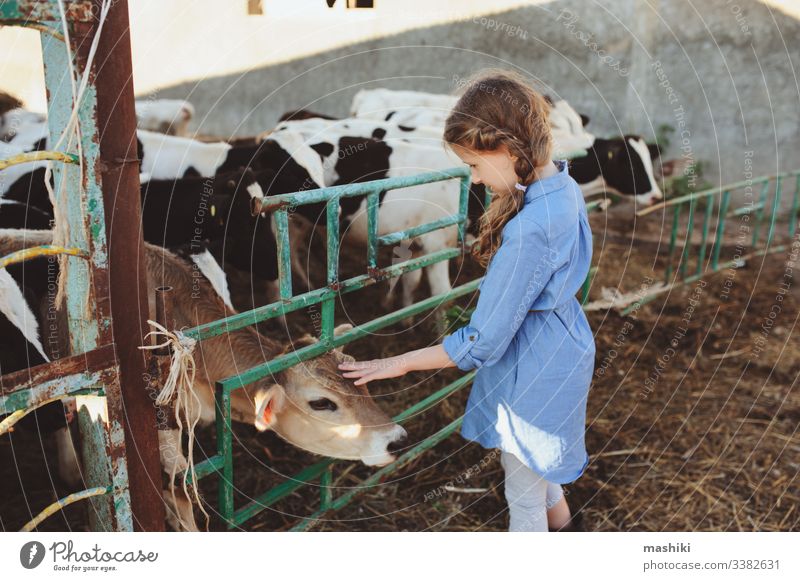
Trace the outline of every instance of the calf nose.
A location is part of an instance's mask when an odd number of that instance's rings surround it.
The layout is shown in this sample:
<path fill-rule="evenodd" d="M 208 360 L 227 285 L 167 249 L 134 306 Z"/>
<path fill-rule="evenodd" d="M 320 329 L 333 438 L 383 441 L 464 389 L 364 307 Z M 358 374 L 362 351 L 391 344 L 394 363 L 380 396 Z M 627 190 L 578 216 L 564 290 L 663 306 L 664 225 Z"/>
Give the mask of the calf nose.
<path fill-rule="evenodd" d="M 404 434 L 399 438 L 390 442 L 387 446 L 387 451 L 392 454 L 396 454 L 400 452 L 404 448 L 405 448 L 408 442 L 408 437 Z"/>

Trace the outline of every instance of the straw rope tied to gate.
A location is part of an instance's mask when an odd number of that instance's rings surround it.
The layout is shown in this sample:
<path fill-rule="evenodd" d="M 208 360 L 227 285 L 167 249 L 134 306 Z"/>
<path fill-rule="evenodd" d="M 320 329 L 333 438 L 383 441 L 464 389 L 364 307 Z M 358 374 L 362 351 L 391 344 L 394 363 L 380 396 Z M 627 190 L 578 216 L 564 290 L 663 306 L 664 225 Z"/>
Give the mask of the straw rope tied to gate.
<path fill-rule="evenodd" d="M 199 412 L 190 418 L 189 395 L 194 398 L 197 410 L 201 410 L 201 402 L 193 388 L 196 371 L 196 365 L 193 353 L 197 341 L 178 330 L 171 331 L 159 323 L 148 319 L 147 323 L 156 329 L 145 334 L 145 342 L 149 336 L 162 338 L 163 342 L 152 345 L 142 345 L 138 349 L 149 350 L 169 350 L 170 356 L 169 372 L 155 401 L 157 406 L 167 406 L 175 399 L 175 417 L 178 428 L 177 440 L 179 453 L 182 453 L 183 422 L 181 416 L 185 416 L 188 427 L 188 446 L 187 467 L 181 480 L 183 491 L 187 498 L 194 499 L 206 518 L 206 531 L 209 527 L 210 516 L 203 507 L 196 484 L 197 481 L 193 457 L 194 437 L 195 430 L 200 418 Z M 177 508 L 175 497 L 175 478 L 179 463 L 171 461 L 170 488 L 174 504 Z M 183 521 L 180 511 L 176 509 L 176 516 L 183 530 L 193 530 Z M 187 485 L 186 474 L 191 474 L 191 486 Z M 192 491 L 190 496 L 189 490 L 190 486 Z"/>

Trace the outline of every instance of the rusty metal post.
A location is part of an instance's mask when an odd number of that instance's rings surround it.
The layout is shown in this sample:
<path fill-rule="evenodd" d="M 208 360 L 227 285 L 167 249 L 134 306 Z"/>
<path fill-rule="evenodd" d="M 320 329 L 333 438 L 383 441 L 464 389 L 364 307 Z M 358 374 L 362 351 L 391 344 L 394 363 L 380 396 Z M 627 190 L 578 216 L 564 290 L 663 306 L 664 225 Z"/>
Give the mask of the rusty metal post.
<path fill-rule="evenodd" d="M 161 494 L 161 467 L 158 449 L 156 410 L 146 390 L 146 353 L 137 348 L 144 343 L 148 307 L 146 258 L 141 234 L 141 211 L 131 54 L 127 0 L 114 0 L 105 21 L 94 61 L 95 82 L 97 97 L 97 124 L 100 137 L 100 169 L 107 232 L 110 279 L 108 295 L 112 317 L 112 328 L 120 370 L 131 503 L 135 531 L 164 531 L 165 511 Z M 96 14 L 100 14 L 100 1 L 95 1 Z"/>

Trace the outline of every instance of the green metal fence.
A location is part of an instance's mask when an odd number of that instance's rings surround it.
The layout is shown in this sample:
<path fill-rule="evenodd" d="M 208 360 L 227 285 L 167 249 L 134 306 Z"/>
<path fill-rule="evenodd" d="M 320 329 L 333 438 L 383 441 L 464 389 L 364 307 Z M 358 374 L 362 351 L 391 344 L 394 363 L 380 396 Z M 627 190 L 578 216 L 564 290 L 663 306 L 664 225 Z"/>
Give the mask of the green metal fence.
<path fill-rule="evenodd" d="M 638 212 L 636 216 L 644 216 L 660 211 L 671 212 L 671 226 L 664 278 L 664 287 L 622 310 L 621 314 L 627 314 L 640 305 L 650 301 L 667 289 L 693 282 L 709 274 L 740 266 L 749 258 L 785 251 L 790 247 L 786 244 L 773 244 L 781 203 L 783 186 L 786 181 L 795 182 L 787 220 L 787 233 L 790 240 L 795 238 L 800 192 L 800 169 L 771 176 L 763 176 L 677 197 Z M 727 227 L 733 218 L 739 220 L 733 257 L 723 260 L 722 253 Z M 692 235 L 695 231 L 696 217 L 701 212 L 702 217 L 699 243 L 694 256 Z M 731 208 L 731 196 L 738 193 L 743 200 L 737 208 Z"/>
<path fill-rule="evenodd" d="M 356 496 L 440 442 L 459 428 L 462 419 L 455 420 L 407 451 L 392 463 L 378 470 L 356 488 L 335 498 L 331 487 L 334 459 L 325 459 L 308 467 L 240 507 L 234 506 L 231 416 L 231 392 L 255 381 L 363 337 L 408 317 L 434 308 L 475 291 L 481 281 L 477 279 L 454 288 L 448 294 L 431 297 L 377 318 L 339 335 L 333 335 L 336 295 L 353 292 L 386 279 L 439 262 L 459 257 L 464 251 L 470 172 L 466 167 L 273 196 L 263 199 L 257 211 L 274 211 L 278 234 L 280 301 L 184 331 L 185 335 L 197 340 L 202 340 L 317 304 L 322 304 L 322 325 L 319 342 L 296 350 L 216 383 L 216 421 L 217 453 L 194 466 L 197 479 L 216 473 L 219 478 L 219 512 L 229 528 L 237 527 L 301 487 L 319 481 L 320 507 L 291 530 L 304 530 L 314 525 L 322 514 L 343 507 Z M 449 179 L 460 179 L 460 196 L 457 214 L 406 230 L 381 236 L 377 236 L 379 195 L 382 191 L 431 183 Z M 289 241 L 289 208 L 310 203 L 326 203 L 327 249 L 327 286 L 295 296 L 291 294 L 291 259 Z M 339 280 L 339 204 L 343 198 L 366 195 L 368 228 L 367 273 L 343 280 Z M 378 250 L 435 230 L 453 226 L 458 228 L 458 247 L 441 250 L 383 268 L 377 266 Z M 399 424 L 429 408 L 470 383 L 474 376 L 474 371 L 443 387 L 393 418 Z"/>

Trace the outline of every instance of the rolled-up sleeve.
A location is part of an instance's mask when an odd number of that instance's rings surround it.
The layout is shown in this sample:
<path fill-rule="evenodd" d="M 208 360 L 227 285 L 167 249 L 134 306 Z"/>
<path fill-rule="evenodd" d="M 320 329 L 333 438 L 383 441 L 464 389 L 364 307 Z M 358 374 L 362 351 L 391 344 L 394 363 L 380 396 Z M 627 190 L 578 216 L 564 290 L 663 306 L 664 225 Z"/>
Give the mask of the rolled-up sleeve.
<path fill-rule="evenodd" d="M 509 222 L 503 230 L 501 244 L 490 262 L 484 279 L 481 285 L 477 304 L 468 324 L 443 339 L 443 346 L 448 355 L 460 370 L 466 371 L 494 364 L 502 357 L 525 318 L 531 306 L 548 283 L 554 271 L 563 260 L 558 251 L 549 244 L 548 237 L 542 226 L 531 220 L 518 218 Z"/>

